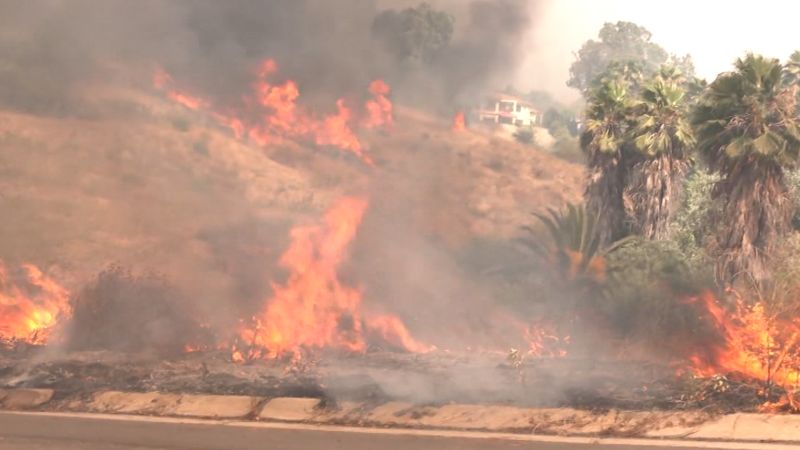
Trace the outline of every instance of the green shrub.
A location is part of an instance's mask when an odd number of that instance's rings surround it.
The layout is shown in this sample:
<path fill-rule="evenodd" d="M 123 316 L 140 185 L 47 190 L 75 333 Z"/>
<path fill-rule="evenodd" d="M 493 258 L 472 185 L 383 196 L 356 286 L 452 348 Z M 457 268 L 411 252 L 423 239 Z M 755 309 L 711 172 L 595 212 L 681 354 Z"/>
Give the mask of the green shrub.
<path fill-rule="evenodd" d="M 711 173 L 700 167 L 696 167 L 689 175 L 684 186 L 682 202 L 671 225 L 671 234 L 679 249 L 686 257 L 689 264 L 695 267 L 702 267 L 712 263 L 707 253 L 708 247 L 714 244 L 711 240 L 714 223 L 714 217 L 719 217 L 719 205 L 714 203 L 711 196 L 714 185 L 719 180 L 719 176 Z"/>
<path fill-rule="evenodd" d="M 674 241 L 659 241 L 636 240 L 626 245 L 609 256 L 608 267 L 609 276 L 603 293 L 599 313 L 619 337 L 639 341 L 655 348 L 668 349 L 671 342 L 677 345 L 697 336 L 698 330 L 704 328 L 696 309 L 683 300 L 696 295 L 704 290 L 714 288 L 712 271 L 693 265 Z"/>

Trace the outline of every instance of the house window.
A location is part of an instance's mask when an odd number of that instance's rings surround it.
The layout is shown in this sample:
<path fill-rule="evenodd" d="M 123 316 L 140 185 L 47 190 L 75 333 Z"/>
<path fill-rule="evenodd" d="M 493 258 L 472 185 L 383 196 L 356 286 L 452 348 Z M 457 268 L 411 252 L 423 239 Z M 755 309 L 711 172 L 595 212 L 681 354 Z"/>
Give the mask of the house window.
<path fill-rule="evenodd" d="M 502 112 L 506 112 L 511 113 L 509 112 L 514 112 L 515 108 L 515 102 L 504 101 L 500 103 L 500 111 Z"/>

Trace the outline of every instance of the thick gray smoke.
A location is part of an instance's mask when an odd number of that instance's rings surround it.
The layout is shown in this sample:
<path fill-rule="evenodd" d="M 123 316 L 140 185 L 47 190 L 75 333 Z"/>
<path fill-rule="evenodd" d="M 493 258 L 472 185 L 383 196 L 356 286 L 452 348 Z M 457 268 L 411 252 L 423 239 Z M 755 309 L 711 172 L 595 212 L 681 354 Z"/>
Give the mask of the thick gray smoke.
<path fill-rule="evenodd" d="M 113 76 L 146 79 L 157 63 L 199 92 L 222 99 L 238 98 L 251 80 L 254 65 L 266 58 L 277 59 L 283 76 L 297 80 L 309 98 L 362 93 L 372 78 L 385 78 L 398 85 L 399 91 L 422 93 L 416 97 L 446 101 L 465 97 L 498 82 L 497 74 L 509 75 L 531 21 L 529 0 L 477 0 L 473 2 L 442 2 L 434 5 L 456 17 L 456 35 L 439 59 L 416 70 L 404 70 L 395 65 L 383 46 L 375 42 L 371 32 L 374 18 L 382 9 L 407 7 L 410 2 L 366 0 L 230 0 L 143 0 L 139 1 L 47 0 L 24 2 L 0 0 L 0 101 L 16 108 L 61 113 L 69 107 L 70 88 L 76 83 Z"/>

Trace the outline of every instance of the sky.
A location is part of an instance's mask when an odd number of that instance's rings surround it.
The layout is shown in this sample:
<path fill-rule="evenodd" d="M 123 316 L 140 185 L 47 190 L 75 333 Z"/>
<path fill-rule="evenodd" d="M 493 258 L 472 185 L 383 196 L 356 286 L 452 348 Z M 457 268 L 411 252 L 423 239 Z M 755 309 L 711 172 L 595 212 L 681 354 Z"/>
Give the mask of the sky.
<path fill-rule="evenodd" d="M 540 7 L 538 19 L 531 30 L 529 50 L 515 84 L 524 90 L 537 89 L 548 90 L 566 100 L 578 99 L 578 92 L 565 86 L 573 56 L 585 41 L 596 37 L 599 30 L 605 22 L 630 21 L 646 27 L 653 35 L 652 40 L 671 53 L 692 55 L 699 76 L 712 80 L 716 75 L 729 69 L 735 59 L 750 51 L 785 60 L 794 50 L 800 49 L 800 0 L 762 0 L 756 1 L 734 0 L 675 0 L 658 2 L 647 0 L 550 0 Z"/>

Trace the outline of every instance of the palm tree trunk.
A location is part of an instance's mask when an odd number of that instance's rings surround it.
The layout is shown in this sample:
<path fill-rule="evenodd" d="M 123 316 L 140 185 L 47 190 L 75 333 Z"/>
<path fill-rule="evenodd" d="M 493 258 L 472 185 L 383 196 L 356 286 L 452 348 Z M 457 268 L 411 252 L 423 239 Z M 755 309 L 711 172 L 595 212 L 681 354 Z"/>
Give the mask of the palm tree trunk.
<path fill-rule="evenodd" d="M 681 186 L 680 181 L 685 174 L 688 166 L 685 161 L 675 159 L 668 154 L 664 153 L 656 157 L 638 163 L 631 172 L 629 182 L 626 187 L 624 199 L 626 209 L 631 217 L 635 231 L 646 239 L 653 240 L 667 239 L 669 232 L 669 224 L 674 214 L 680 196 Z"/>
<path fill-rule="evenodd" d="M 743 275 L 749 276 L 753 282 L 761 284 L 769 279 L 767 260 L 779 238 L 789 230 L 793 207 L 786 184 L 783 169 L 776 163 L 766 163 L 751 160 L 737 164 L 715 187 L 713 197 L 723 201 L 722 217 L 718 218 L 718 229 L 716 246 L 719 257 L 717 271 L 722 281 L 731 283 Z"/>
<path fill-rule="evenodd" d="M 624 174 L 620 155 L 597 154 L 590 162 L 588 182 L 584 196 L 586 201 L 586 207 L 588 212 L 597 218 L 597 228 L 600 245 L 609 244 L 624 236 L 627 231 L 623 198 Z"/>

